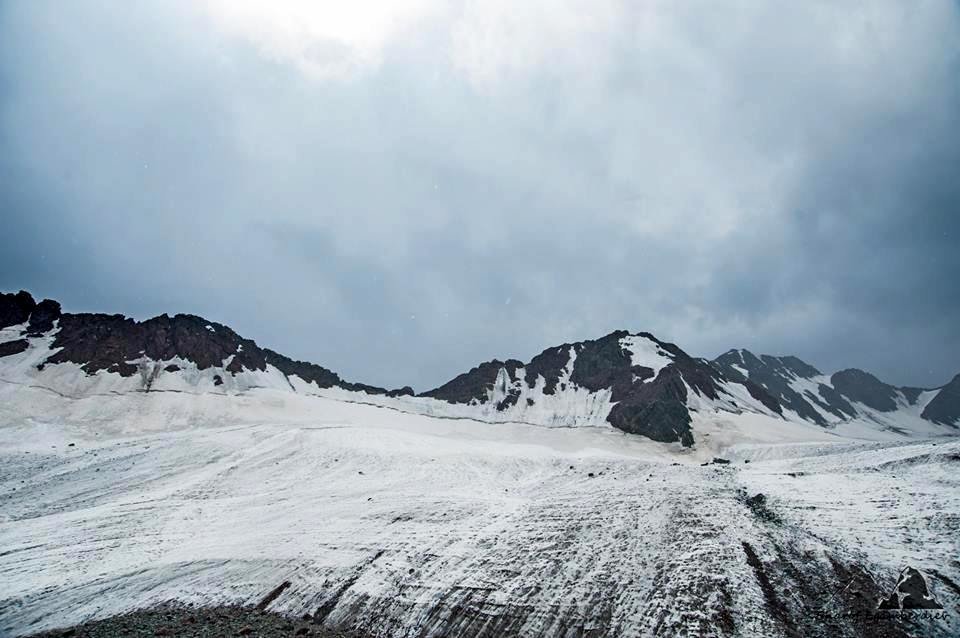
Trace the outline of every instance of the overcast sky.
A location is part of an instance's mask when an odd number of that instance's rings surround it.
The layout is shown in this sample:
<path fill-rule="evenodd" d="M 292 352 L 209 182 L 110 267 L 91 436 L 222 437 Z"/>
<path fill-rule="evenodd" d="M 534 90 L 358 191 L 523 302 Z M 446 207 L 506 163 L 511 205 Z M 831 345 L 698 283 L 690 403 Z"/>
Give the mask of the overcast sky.
<path fill-rule="evenodd" d="M 141 319 L 164 312 L 198 313 L 278 351 L 326 365 L 351 380 L 425 390 L 489 358 L 528 358 L 550 345 L 600 336 L 614 329 L 648 330 L 696 355 L 713 357 L 732 347 L 799 356 L 827 372 L 860 366 L 895 384 L 941 385 L 960 370 L 960 8 L 955 0 L 858 2 L 526 0 L 349 2 L 252 0 L 112 1 L 8 0 L 0 5 L 0 287 L 58 299 L 68 311 L 121 312 Z"/>

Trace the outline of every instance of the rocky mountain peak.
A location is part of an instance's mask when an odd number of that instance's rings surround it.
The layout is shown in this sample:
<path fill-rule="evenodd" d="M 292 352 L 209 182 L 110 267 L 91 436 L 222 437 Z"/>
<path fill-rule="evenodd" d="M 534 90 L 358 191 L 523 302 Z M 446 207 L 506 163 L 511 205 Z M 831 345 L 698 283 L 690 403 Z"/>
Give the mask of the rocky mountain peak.
<path fill-rule="evenodd" d="M 825 426 L 858 417 L 872 419 L 874 413 L 891 413 L 915 405 L 926 390 L 914 387 L 897 387 L 886 383 L 866 371 L 854 368 L 839 371 L 827 378 L 814 367 L 796 357 L 788 356 L 754 355 L 747 350 L 735 349 L 726 352 L 715 359 L 711 364 L 732 378 L 746 378 L 760 385 L 786 409 L 790 410 L 802 419 Z M 926 407 L 920 417 L 927 420 L 948 424 L 960 423 L 960 401 L 954 403 L 949 387 L 955 380 L 940 390 L 938 394 Z"/>
<path fill-rule="evenodd" d="M 894 386 L 884 383 L 871 374 L 859 369 L 851 368 L 834 373 L 830 379 L 834 389 L 847 398 L 882 412 L 889 412 L 897 409 L 898 390 Z"/>
<path fill-rule="evenodd" d="M 720 370 L 730 378 L 740 380 L 748 380 L 760 386 L 784 408 L 793 411 L 803 419 L 822 425 L 828 424 L 822 410 L 839 415 L 845 410 L 852 412 L 852 408 L 839 400 L 830 401 L 824 398 L 819 387 L 823 384 L 812 384 L 813 388 L 795 389 L 798 380 L 809 380 L 821 375 L 819 371 L 811 365 L 794 356 L 755 355 L 746 349 L 729 350 L 711 362 L 714 367 Z M 829 395 L 830 389 L 823 391 Z"/>
<path fill-rule="evenodd" d="M 724 404 L 728 379 L 708 362 L 690 356 L 674 344 L 662 341 L 647 332 L 632 333 L 620 329 L 597 339 L 563 344 L 546 349 L 526 363 L 515 360 L 487 362 L 422 395 L 450 402 L 493 406 L 507 418 L 519 420 L 540 419 L 545 406 L 551 411 L 550 421 L 571 425 L 590 420 L 603 420 L 626 432 L 640 434 L 659 441 L 693 444 L 688 393 L 693 393 L 703 400 Z M 747 387 L 748 393 L 764 409 L 780 412 L 776 401 L 755 384 L 746 380 L 736 380 Z M 584 413 L 578 409 L 584 405 L 596 406 L 596 412 Z"/>
<path fill-rule="evenodd" d="M 378 387 L 344 381 L 334 372 L 316 364 L 294 360 L 258 345 L 255 341 L 243 338 L 227 326 L 192 314 L 160 315 L 140 322 L 119 314 L 62 313 L 58 302 L 47 300 L 37 303 L 28 292 L 0 295 L 0 328 L 27 323 L 23 337 L 34 337 L 56 328 L 48 357 L 39 366 L 67 363 L 77 364 L 88 376 L 104 371 L 127 377 L 142 374 L 145 362 L 166 363 L 151 373 L 151 379 L 162 373 L 178 373 L 183 361 L 200 371 L 223 367 L 223 374 L 236 375 L 244 371 L 265 371 L 269 364 L 288 376 L 293 375 L 320 388 L 336 387 L 375 394 L 405 395 L 414 393 L 409 387 L 391 391 Z M 0 346 L 0 356 L 9 356 L 26 348 L 26 339 L 19 339 Z"/>
<path fill-rule="evenodd" d="M 61 308 L 58 302 L 48 299 L 36 302 L 31 294 L 22 290 L 17 293 L 0 293 L 0 329 L 16 325 L 27 324 L 27 332 L 31 335 L 37 335 L 52 329 L 54 323 L 61 316 Z"/>

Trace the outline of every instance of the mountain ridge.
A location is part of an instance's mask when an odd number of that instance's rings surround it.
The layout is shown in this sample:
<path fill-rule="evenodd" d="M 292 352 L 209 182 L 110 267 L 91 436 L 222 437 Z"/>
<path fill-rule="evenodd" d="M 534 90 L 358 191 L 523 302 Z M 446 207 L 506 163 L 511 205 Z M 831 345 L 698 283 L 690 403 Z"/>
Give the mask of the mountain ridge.
<path fill-rule="evenodd" d="M 823 426 L 859 415 L 857 404 L 878 413 L 893 413 L 903 407 L 918 406 L 926 394 L 933 392 L 940 393 L 949 388 L 950 384 L 931 389 L 908 386 L 893 386 L 882 381 L 872 374 L 857 368 L 846 368 L 827 376 L 811 365 L 794 356 L 756 355 L 745 349 L 732 349 L 713 360 L 713 364 L 734 378 L 749 378 L 760 384 L 785 407 L 805 419 Z M 932 413 L 937 415 L 941 423 L 953 425 L 960 416 L 960 405 L 944 397 L 937 402 Z M 928 397 L 929 403 L 937 397 Z"/>
<path fill-rule="evenodd" d="M 149 391 L 166 389 L 234 393 L 258 387 L 271 387 L 295 392 L 340 391 L 399 401 L 388 406 L 495 421 L 514 421 L 566 427 L 606 425 L 657 441 L 690 447 L 695 443 L 694 421 L 697 414 L 750 413 L 830 427 L 853 420 L 864 420 L 896 431 L 900 415 L 951 428 L 960 426 L 960 374 L 943 387 L 930 390 L 889 385 L 867 372 L 853 368 L 827 375 L 795 356 L 756 355 L 745 349 L 732 349 L 712 360 L 690 356 L 677 345 L 660 340 L 648 332 L 615 331 L 599 338 L 551 346 L 525 362 L 515 359 L 495 359 L 481 363 L 437 387 L 417 394 L 408 386 L 392 390 L 342 379 L 336 372 L 315 363 L 295 360 L 244 338 L 225 325 L 190 314 L 162 315 L 137 322 L 120 314 L 65 313 L 54 300 L 36 301 L 27 291 L 0 295 L 0 373 L 8 364 L 30 379 L 67 364 L 79 370 L 66 382 L 74 392 L 85 393 L 102 386 L 111 391 Z"/>

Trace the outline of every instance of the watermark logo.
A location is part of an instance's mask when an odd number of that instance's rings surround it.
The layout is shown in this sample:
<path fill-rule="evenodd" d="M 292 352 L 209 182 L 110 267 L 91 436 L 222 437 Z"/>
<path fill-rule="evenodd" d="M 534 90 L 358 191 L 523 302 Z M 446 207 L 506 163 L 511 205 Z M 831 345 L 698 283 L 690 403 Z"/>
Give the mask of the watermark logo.
<path fill-rule="evenodd" d="M 928 610 L 943 610 L 942 606 L 935 598 L 931 592 L 926 578 L 923 573 L 912 567 L 907 567 L 901 571 L 897 584 L 888 597 L 880 600 L 877 611 Z"/>

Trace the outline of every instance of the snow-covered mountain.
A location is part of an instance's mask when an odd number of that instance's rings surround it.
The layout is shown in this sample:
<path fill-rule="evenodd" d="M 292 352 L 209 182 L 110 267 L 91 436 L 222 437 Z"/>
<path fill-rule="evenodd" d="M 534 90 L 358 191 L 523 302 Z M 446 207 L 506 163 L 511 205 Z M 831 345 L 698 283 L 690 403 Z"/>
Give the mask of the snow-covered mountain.
<path fill-rule="evenodd" d="M 793 356 L 755 355 L 747 350 L 736 349 L 726 352 L 711 363 L 731 379 L 754 382 L 775 398 L 788 418 L 805 420 L 823 426 L 830 426 L 856 420 L 874 423 L 884 427 L 926 431 L 932 425 L 958 426 L 960 420 L 960 374 L 944 387 L 932 389 L 893 386 L 883 382 L 870 373 L 857 369 L 846 369 L 827 376 L 813 366 Z"/>
<path fill-rule="evenodd" d="M 694 444 L 693 415 L 754 413 L 792 422 L 864 432 L 873 430 L 923 436 L 954 432 L 960 425 L 960 375 L 941 388 L 929 389 L 890 386 L 865 371 L 850 368 L 828 376 L 796 357 L 757 356 L 745 350 L 731 350 L 712 361 L 691 357 L 674 344 L 662 342 L 649 333 L 632 334 L 622 331 L 597 339 L 547 349 L 526 364 L 516 360 L 486 362 L 423 395 L 474 408 L 473 418 L 555 425 L 596 425 L 605 422 L 619 429 L 658 441 Z"/>
<path fill-rule="evenodd" d="M 194 605 L 243 605 L 307 619 L 325 628 L 408 638 L 516 636 L 772 636 L 955 636 L 960 617 L 958 545 L 960 522 L 960 433 L 955 426 L 957 379 L 938 391 L 892 389 L 854 372 L 827 379 L 798 360 L 727 355 L 708 363 L 648 334 L 616 332 L 599 339 L 549 348 L 529 361 L 489 361 L 420 396 L 349 382 L 324 367 L 291 360 L 200 317 L 180 315 L 138 322 L 115 315 L 62 313 L 58 304 L 21 293 L 0 298 L 0 636 L 22 636 L 173 601 Z M 938 614 L 877 616 L 879 601 L 894 600 L 906 581 L 921 584 Z M 805 413 L 801 399 L 823 420 Z"/>
<path fill-rule="evenodd" d="M 706 361 L 691 357 L 674 344 L 662 342 L 649 333 L 631 334 L 625 331 L 617 331 L 599 339 L 566 344 L 545 350 L 525 364 L 516 360 L 486 362 L 422 396 L 483 408 L 490 419 L 491 406 L 498 414 L 495 420 L 518 421 L 547 425 L 596 425 L 607 423 L 625 432 L 643 435 L 654 440 L 692 445 L 691 410 L 718 410 L 738 413 L 745 410 L 770 415 L 780 415 L 780 405 L 758 385 L 743 377 L 732 379 Z"/>
<path fill-rule="evenodd" d="M 62 313 L 59 303 L 48 299 L 37 303 L 28 292 L 0 295 L 0 373 L 14 381 L 39 384 L 74 397 L 107 392 L 175 390 L 181 391 L 235 393 L 258 387 L 274 387 L 292 390 L 339 388 L 347 391 L 392 396 L 414 393 L 410 388 L 390 390 L 364 384 L 346 382 L 331 370 L 308 362 L 296 361 L 243 338 L 226 326 L 189 314 L 163 315 L 140 322 L 119 315 Z"/>
<path fill-rule="evenodd" d="M 27 292 L 0 295 L 0 382 L 37 386 L 73 398 L 120 393 L 169 391 L 234 395 L 262 388 L 362 402 L 433 416 L 566 427 L 611 427 L 657 441 L 691 447 L 697 442 L 696 416 L 754 414 L 777 420 L 829 428 L 848 424 L 907 435 L 951 433 L 960 423 L 960 376 L 939 389 L 895 388 L 860 370 L 845 370 L 828 377 L 795 357 L 756 356 L 744 350 L 731 350 L 713 361 L 692 357 L 677 346 L 645 333 L 614 332 L 601 338 L 551 347 L 525 363 L 514 359 L 486 361 L 435 389 L 416 395 L 410 387 L 393 390 L 343 380 L 338 374 L 319 365 L 295 360 L 262 347 L 221 324 L 192 315 L 161 316 L 138 322 L 120 315 L 63 313 L 57 301 L 36 301 Z"/>

